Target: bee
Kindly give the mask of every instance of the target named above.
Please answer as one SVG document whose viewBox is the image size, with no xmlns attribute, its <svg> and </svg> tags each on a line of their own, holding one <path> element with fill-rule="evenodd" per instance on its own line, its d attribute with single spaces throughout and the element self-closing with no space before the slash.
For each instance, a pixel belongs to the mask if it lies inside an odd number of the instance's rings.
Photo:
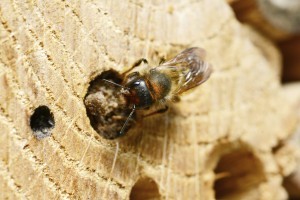
<svg viewBox="0 0 300 200">
<path fill-rule="evenodd" d="M 157 67 L 150 67 L 146 59 L 140 59 L 128 70 L 123 73 L 123 81 L 120 85 L 108 80 L 104 80 L 118 86 L 122 87 L 122 95 L 123 93 L 131 110 L 131 111 L 119 133 L 119 136 L 123 135 L 127 124 L 136 110 L 148 109 L 157 105 L 165 105 L 165 107 L 147 115 L 148 116 L 158 113 L 162 113 L 168 110 L 168 102 L 178 102 L 181 95 L 203 83 L 209 78 L 212 72 L 212 66 L 204 60 L 206 53 L 204 49 L 196 47 L 190 48 L 183 51 L 173 58 L 165 62 L 161 62 Z M 141 66 L 142 62 L 144 64 L 140 70 L 132 71 L 137 67 Z"/>
</svg>

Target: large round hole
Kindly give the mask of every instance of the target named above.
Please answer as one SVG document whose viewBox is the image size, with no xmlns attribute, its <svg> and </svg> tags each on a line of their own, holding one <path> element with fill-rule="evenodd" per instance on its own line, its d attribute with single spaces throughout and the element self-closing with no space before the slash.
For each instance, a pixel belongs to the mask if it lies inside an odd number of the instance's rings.
<svg viewBox="0 0 300 200">
<path fill-rule="evenodd" d="M 265 180 L 265 176 L 263 172 L 263 168 L 261 163 L 249 150 L 245 149 L 235 149 L 234 151 L 227 154 L 223 155 L 219 161 L 215 170 L 216 177 L 215 181 L 214 186 L 215 195 L 216 199 L 242 199 L 247 196 L 248 192 L 255 192 L 258 188 L 259 184 Z"/>
<path fill-rule="evenodd" d="M 148 177 L 143 177 L 136 182 L 131 191 L 130 196 L 130 200 L 160 200 L 161 198 L 158 187 L 155 181 L 152 179 Z"/>
<path fill-rule="evenodd" d="M 51 130 L 54 128 L 55 124 L 54 117 L 49 108 L 48 107 L 43 105 L 36 108 L 30 119 L 30 126 L 33 131 L 34 136 L 38 139 L 41 139 L 51 135 Z"/>
<path fill-rule="evenodd" d="M 84 100 L 84 103 L 86 107 L 87 116 L 89 117 L 91 125 L 96 132 L 100 135 L 107 139 L 114 139 L 121 136 L 120 131 L 122 128 L 131 111 L 129 107 L 123 94 L 121 93 L 122 87 L 117 85 L 122 83 L 122 76 L 114 70 L 110 70 L 104 72 L 98 76 L 91 82 Z M 125 127 L 122 135 L 128 131 L 135 121 L 135 112 Z"/>
</svg>

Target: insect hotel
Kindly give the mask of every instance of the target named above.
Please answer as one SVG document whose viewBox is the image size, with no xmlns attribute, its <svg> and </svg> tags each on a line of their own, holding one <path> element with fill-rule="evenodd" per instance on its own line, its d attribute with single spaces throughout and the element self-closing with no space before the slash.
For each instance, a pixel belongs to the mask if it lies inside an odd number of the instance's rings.
<svg viewBox="0 0 300 200">
<path fill-rule="evenodd" d="M 299 29 L 299 3 L 276 0 L 211 0 L 147 1 L 143 0 L 121 1 L 13 1 L 1 0 L 0 5 L 0 73 L 0 199 L 40 199 L 167 200 L 250 199 L 279 200 L 300 198 L 300 76 L 298 55 L 300 50 Z"/>
</svg>

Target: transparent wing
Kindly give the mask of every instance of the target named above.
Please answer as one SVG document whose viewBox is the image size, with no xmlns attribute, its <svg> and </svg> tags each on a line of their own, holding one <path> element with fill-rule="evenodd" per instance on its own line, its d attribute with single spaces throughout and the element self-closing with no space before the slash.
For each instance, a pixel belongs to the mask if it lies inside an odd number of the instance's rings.
<svg viewBox="0 0 300 200">
<path fill-rule="evenodd" d="M 212 72 L 212 66 L 208 63 L 204 61 L 205 55 L 205 50 L 197 47 L 193 47 L 185 50 L 172 59 L 155 68 L 158 70 L 169 75 L 174 82 L 175 80 L 176 86 L 173 91 L 173 95 L 178 95 L 199 85 L 206 81 L 210 76 Z"/>
</svg>

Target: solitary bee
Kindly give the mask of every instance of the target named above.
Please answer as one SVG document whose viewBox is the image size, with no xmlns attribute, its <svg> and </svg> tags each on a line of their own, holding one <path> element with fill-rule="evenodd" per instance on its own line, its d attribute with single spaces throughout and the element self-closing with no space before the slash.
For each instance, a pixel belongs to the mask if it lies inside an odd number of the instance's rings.
<svg viewBox="0 0 300 200">
<path fill-rule="evenodd" d="M 147 115 L 165 112 L 168 108 L 166 103 L 171 102 L 177 102 L 181 94 L 196 87 L 206 81 L 210 76 L 212 72 L 212 66 L 208 63 L 204 61 L 205 55 L 205 50 L 197 47 L 193 47 L 185 50 L 170 60 L 162 63 L 156 67 L 149 67 L 146 59 L 140 59 L 128 70 L 123 73 L 123 83 L 118 86 L 122 87 L 122 92 L 125 96 L 128 104 L 132 109 L 122 128 L 119 133 L 119 136 L 123 135 L 126 125 L 134 113 L 138 109 L 147 109 L 159 104 L 165 105 L 165 107 Z M 140 65 L 144 63 L 144 68 L 137 71 L 132 70 Z M 108 80 L 104 80 L 113 84 L 119 85 Z"/>
</svg>

